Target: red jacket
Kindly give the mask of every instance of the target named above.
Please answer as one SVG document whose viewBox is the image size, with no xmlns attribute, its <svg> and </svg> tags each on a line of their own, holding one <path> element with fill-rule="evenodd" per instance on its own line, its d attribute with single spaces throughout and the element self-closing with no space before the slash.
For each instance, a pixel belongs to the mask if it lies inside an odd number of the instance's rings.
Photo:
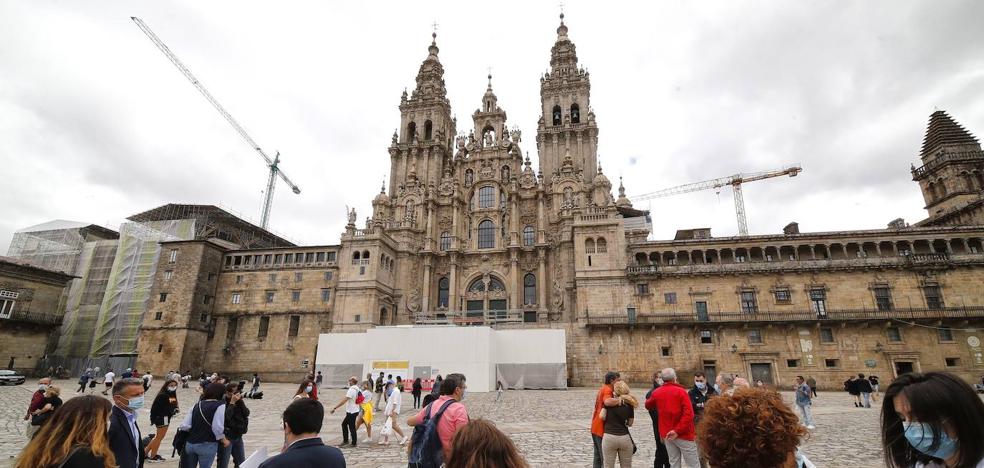
<svg viewBox="0 0 984 468">
<path fill-rule="evenodd" d="M 694 411 L 687 390 L 675 382 L 670 382 L 656 389 L 646 401 L 645 406 L 647 410 L 657 409 L 659 415 L 658 428 L 660 438 L 665 438 L 667 433 L 672 430 L 676 432 L 679 439 L 691 441 L 695 440 Z"/>
<path fill-rule="evenodd" d="M 38 390 L 33 393 L 31 401 L 26 415 L 29 416 L 35 411 L 41 408 L 41 404 L 45 396 L 45 391 Z"/>
</svg>

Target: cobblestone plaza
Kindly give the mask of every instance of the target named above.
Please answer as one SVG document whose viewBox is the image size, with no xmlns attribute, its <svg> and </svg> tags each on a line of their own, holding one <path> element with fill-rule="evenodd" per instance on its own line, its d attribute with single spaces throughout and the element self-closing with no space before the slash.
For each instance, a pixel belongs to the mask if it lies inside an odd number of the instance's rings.
<svg viewBox="0 0 984 468">
<path fill-rule="evenodd" d="M 596 388 L 577 388 L 565 391 L 506 391 L 497 404 L 494 393 L 470 393 L 464 402 L 472 419 L 485 418 L 495 422 L 500 429 L 509 435 L 532 466 L 591 466 L 592 448 L 589 430 L 590 416 Z M 816 428 L 803 443 L 802 450 L 819 467 L 843 467 L 862 468 L 883 466 L 878 431 L 879 408 L 859 409 L 852 406 L 847 393 L 821 393 L 814 405 Z M 248 454 L 264 445 L 272 454 L 280 449 L 283 439 L 280 423 L 280 413 L 290 401 L 297 386 L 290 384 L 263 384 L 266 399 L 246 401 L 251 411 L 249 431 L 244 437 Z M 12 466 L 13 459 L 25 445 L 23 414 L 35 386 L 0 387 L 0 466 Z M 349 466 L 368 467 L 404 467 L 408 463 L 405 451 L 396 445 L 380 446 L 360 442 L 359 448 L 344 448 L 343 452 Z M 632 434 L 640 449 L 632 461 L 639 466 L 648 466 L 652 462 L 655 445 L 649 415 L 637 412 Z M 344 414 L 325 415 L 322 437 L 328 444 L 335 445 L 341 442 L 340 422 Z M 199 394 L 193 388 L 178 390 L 182 413 L 192 407 Z M 330 409 L 343 395 L 342 389 L 322 389 L 320 400 Z M 141 432 L 145 435 L 151 432 L 148 409 L 141 409 L 138 421 Z M 414 413 L 411 395 L 404 397 L 401 422 Z M 66 399 L 74 396 L 74 381 L 59 381 Z M 170 442 L 177 423 L 171 427 L 161 449 L 162 455 L 170 456 Z M 177 467 L 176 459 L 155 466 Z M 382 418 L 377 418 L 374 425 L 374 436 L 382 424 Z M 784 400 L 791 402 L 793 392 L 783 392 Z M 635 388 L 633 394 L 644 394 L 643 389 Z M 155 394 L 159 385 L 154 385 L 150 393 Z M 405 421 L 401 426 L 409 434 Z M 360 438 L 366 437 L 360 429 Z"/>
</svg>

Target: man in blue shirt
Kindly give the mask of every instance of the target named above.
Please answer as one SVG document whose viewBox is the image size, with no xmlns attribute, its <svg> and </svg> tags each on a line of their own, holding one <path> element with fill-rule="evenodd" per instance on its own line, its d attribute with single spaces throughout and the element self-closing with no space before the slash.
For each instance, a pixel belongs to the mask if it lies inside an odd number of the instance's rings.
<svg viewBox="0 0 984 468">
<path fill-rule="evenodd" d="M 812 391 L 809 385 L 806 384 L 803 376 L 797 376 L 796 379 L 795 399 L 797 407 L 799 408 L 802 415 L 803 422 L 808 429 L 815 429 L 815 428 L 812 416 Z"/>
</svg>

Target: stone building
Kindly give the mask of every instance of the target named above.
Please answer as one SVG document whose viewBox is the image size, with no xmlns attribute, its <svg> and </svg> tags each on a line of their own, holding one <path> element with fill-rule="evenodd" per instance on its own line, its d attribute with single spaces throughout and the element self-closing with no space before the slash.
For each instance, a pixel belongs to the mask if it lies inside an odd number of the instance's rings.
<svg viewBox="0 0 984 468">
<path fill-rule="evenodd" d="M 23 261 L 7 257 L 0 257 L 0 359 L 4 359 L 5 368 L 31 374 L 46 354 L 52 352 L 58 336 L 57 330 L 63 319 L 66 287 L 73 278 L 70 274 L 38 267 Z"/>
<path fill-rule="evenodd" d="M 540 78 L 541 112 L 536 134 L 537 168 L 522 147 L 522 134 L 507 125 L 507 115 L 489 83 L 468 123 L 459 128 L 448 100 L 435 36 L 417 73 L 415 89 L 399 99 L 400 125 L 389 144 L 390 177 L 372 201 L 372 214 L 360 228 L 353 209 L 338 245 L 279 248 L 237 248 L 206 240 L 164 242 L 161 248 L 174 253 L 172 265 L 157 269 L 151 296 L 156 298 L 142 319 L 138 367 L 154 371 L 210 369 L 242 375 L 255 371 L 277 380 L 295 379 L 309 371 L 320 332 L 356 332 L 379 326 L 420 324 L 489 325 L 499 328 L 564 328 L 568 333 L 568 377 L 573 385 L 594 385 L 608 369 L 620 370 L 631 381 L 647 381 L 652 370 L 673 365 L 686 376 L 696 371 L 736 373 L 785 386 L 797 375 L 812 375 L 824 387 L 837 389 L 850 373 L 862 372 L 887 378 L 912 370 L 947 369 L 974 380 L 984 373 L 980 329 L 984 327 L 984 210 L 984 154 L 976 139 L 942 111 L 932 114 L 914 177 L 925 197 L 928 218 L 911 226 L 899 219 L 885 229 L 801 234 L 794 222 L 781 234 L 715 238 L 708 229 L 681 230 L 674 240 L 650 240 L 650 213 L 633 208 L 620 183 L 616 196 L 597 159 L 599 124 L 590 104 L 590 76 L 580 64 L 562 17 L 550 55 L 550 70 Z"/>
</svg>

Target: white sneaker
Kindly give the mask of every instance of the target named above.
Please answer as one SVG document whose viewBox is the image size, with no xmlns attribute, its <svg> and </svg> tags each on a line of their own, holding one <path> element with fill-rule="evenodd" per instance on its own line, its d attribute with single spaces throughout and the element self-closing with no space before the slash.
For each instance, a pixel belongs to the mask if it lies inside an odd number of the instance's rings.
<svg viewBox="0 0 984 468">
<path fill-rule="evenodd" d="M 370 438 L 366 438 L 361 442 L 366 443 L 371 443 L 371 439 Z"/>
<path fill-rule="evenodd" d="M 811 430 L 817 428 L 813 425 L 807 425 L 806 428 Z"/>
</svg>

